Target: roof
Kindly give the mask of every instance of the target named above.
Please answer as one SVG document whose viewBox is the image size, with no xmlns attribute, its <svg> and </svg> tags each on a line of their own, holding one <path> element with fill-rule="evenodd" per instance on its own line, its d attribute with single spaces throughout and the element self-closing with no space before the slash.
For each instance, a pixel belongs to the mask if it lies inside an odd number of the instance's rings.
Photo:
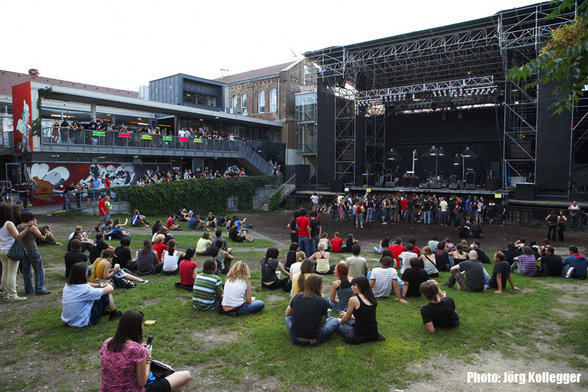
<svg viewBox="0 0 588 392">
<path fill-rule="evenodd" d="M 295 60 L 289 62 L 271 66 L 248 71 L 232 75 L 224 76 L 226 77 L 215 79 L 218 81 L 225 83 L 231 83 L 251 79 L 258 78 L 266 76 L 278 74 L 279 72 L 283 71 L 290 66 L 299 61 L 300 60 Z"/>
<path fill-rule="evenodd" d="M 67 81 L 51 78 L 30 76 L 29 74 L 0 70 L 0 95 L 12 96 L 12 91 L 11 87 L 20 84 L 30 81 L 46 84 L 92 91 L 133 98 L 138 98 L 138 92 L 105 87 L 98 86 L 87 84 Z"/>
</svg>

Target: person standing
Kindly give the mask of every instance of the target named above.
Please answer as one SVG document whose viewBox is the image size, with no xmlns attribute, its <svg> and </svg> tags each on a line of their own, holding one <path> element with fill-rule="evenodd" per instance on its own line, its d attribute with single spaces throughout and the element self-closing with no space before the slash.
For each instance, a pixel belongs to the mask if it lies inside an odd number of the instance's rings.
<svg viewBox="0 0 588 392">
<path fill-rule="evenodd" d="M 99 224 L 95 227 L 95 231 L 100 231 L 100 227 L 102 227 L 105 223 L 107 219 L 108 213 L 106 202 L 108 200 L 109 196 L 105 194 L 103 194 L 98 203 Z"/>
<path fill-rule="evenodd" d="M 547 239 L 549 240 L 556 241 L 556 231 L 558 220 L 558 216 L 557 216 L 555 211 L 551 211 L 549 215 L 545 218 L 545 222 L 546 221 L 548 226 Z"/>
<path fill-rule="evenodd" d="M 576 201 L 573 201 L 573 202 L 568 208 L 570 218 L 572 226 L 575 233 L 578 229 L 578 227 L 580 219 L 581 213 L 581 209 L 579 205 L 578 205 Z"/>
<path fill-rule="evenodd" d="M 1 281 L 4 298 L 7 302 L 22 301 L 28 299 L 25 297 L 18 297 L 16 289 L 16 276 L 19 264 L 19 260 L 11 260 L 7 255 L 15 240 L 21 240 L 29 231 L 31 223 L 25 226 L 23 230 L 19 233 L 16 227 L 12 221 L 12 209 L 7 203 L 0 203 L 0 259 L 2 266 L 2 277 Z"/>
<path fill-rule="evenodd" d="M 301 251 L 303 251 L 308 258 L 311 254 L 310 243 L 310 227 L 311 223 L 309 218 L 307 216 L 307 211 L 303 208 L 299 210 L 299 212 L 296 221 L 298 228 L 298 241 Z"/>
<path fill-rule="evenodd" d="M 310 197 L 311 203 L 312 201 L 313 206 L 312 210 L 315 211 L 319 212 L 319 195 L 318 197 L 317 193 L 312 193 L 314 194 Z"/>
<path fill-rule="evenodd" d="M 563 211 L 564 210 L 560 210 L 558 215 L 557 218 L 557 229 L 559 241 L 563 242 L 564 241 L 564 237 L 565 225 L 567 221 L 567 219 Z"/>
<path fill-rule="evenodd" d="M 25 291 L 28 294 L 36 293 L 38 295 L 51 294 L 45 287 L 45 274 L 41 257 L 37 245 L 37 239 L 45 241 L 46 236 L 40 232 L 36 224 L 36 220 L 31 212 L 25 211 L 20 214 L 21 224 L 17 227 L 20 233 L 28 229 L 28 231 L 22 238 L 23 245 L 27 253 L 24 259 L 22 260 L 23 276 Z M 35 280 L 33 287 L 32 274 L 34 268 Z"/>
</svg>

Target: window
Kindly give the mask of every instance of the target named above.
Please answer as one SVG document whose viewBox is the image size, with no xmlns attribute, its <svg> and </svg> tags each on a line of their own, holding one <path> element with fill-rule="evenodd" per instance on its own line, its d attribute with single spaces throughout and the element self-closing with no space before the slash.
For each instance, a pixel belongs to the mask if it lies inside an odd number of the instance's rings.
<svg viewBox="0 0 588 392">
<path fill-rule="evenodd" d="M 265 111 L 265 91 L 260 91 L 258 95 L 258 112 L 260 113 L 264 113 Z"/>
<path fill-rule="evenodd" d="M 270 90 L 269 101 L 270 99 L 269 110 L 271 112 L 276 112 L 277 110 L 277 91 L 276 89 L 272 89 Z"/>
<path fill-rule="evenodd" d="M 232 98 L 232 102 L 231 107 L 234 109 L 238 108 L 238 96 L 236 95 L 235 94 Z"/>
<path fill-rule="evenodd" d="M 242 113 L 243 115 L 247 115 L 247 96 L 248 95 L 245 94 L 241 95 L 241 105 Z"/>
</svg>

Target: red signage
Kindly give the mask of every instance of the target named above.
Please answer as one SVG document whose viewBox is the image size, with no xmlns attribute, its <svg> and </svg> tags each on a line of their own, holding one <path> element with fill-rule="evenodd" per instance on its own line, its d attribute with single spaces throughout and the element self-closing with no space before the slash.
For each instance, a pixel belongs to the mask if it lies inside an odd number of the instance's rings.
<svg viewBox="0 0 588 392">
<path fill-rule="evenodd" d="M 119 132 L 118 135 L 119 138 L 129 138 L 132 136 L 130 135 L 132 134 L 128 133 Z"/>
<path fill-rule="evenodd" d="M 188 138 L 186 137 L 180 137 L 177 139 L 181 142 L 188 142 Z"/>
<path fill-rule="evenodd" d="M 30 82 L 26 82 L 12 87 L 13 116 L 14 132 L 14 151 L 19 153 L 28 152 L 32 152 L 32 145 L 33 141 L 32 134 L 32 112 L 31 95 Z"/>
</svg>

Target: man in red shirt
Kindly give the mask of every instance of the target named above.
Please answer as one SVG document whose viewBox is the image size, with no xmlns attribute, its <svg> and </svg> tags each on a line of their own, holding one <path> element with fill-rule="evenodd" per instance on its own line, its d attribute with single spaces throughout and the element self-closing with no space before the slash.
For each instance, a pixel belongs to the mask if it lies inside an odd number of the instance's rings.
<svg viewBox="0 0 588 392">
<path fill-rule="evenodd" d="M 108 195 L 102 195 L 98 203 L 98 213 L 100 218 L 99 223 L 95 228 L 96 232 L 100 231 L 100 227 L 105 223 L 107 219 L 108 213 L 106 202 L 110 199 Z"/>
<path fill-rule="evenodd" d="M 339 236 L 339 232 L 335 232 L 334 235 L 334 236 L 331 240 L 331 252 L 334 253 L 340 253 L 342 248 L 343 241 Z"/>
<path fill-rule="evenodd" d="M 407 220 L 408 200 L 405 194 L 403 196 L 400 201 L 401 213 L 402 220 L 405 221 Z"/>
<path fill-rule="evenodd" d="M 108 173 L 105 177 L 104 184 L 105 184 L 105 188 L 110 188 L 111 186 L 109 178 L 109 177 Z"/>
<path fill-rule="evenodd" d="M 388 248 L 392 253 L 397 262 L 399 260 L 399 256 L 402 252 L 407 251 L 405 247 L 401 245 L 403 241 L 399 238 L 397 238 L 394 243 L 394 244 L 388 247 Z"/>
<path fill-rule="evenodd" d="M 310 257 L 310 220 L 307 216 L 307 211 L 303 208 L 299 210 L 298 218 L 297 216 L 296 221 L 298 228 L 298 239 L 300 250 L 304 252 L 307 258 Z"/>
</svg>

